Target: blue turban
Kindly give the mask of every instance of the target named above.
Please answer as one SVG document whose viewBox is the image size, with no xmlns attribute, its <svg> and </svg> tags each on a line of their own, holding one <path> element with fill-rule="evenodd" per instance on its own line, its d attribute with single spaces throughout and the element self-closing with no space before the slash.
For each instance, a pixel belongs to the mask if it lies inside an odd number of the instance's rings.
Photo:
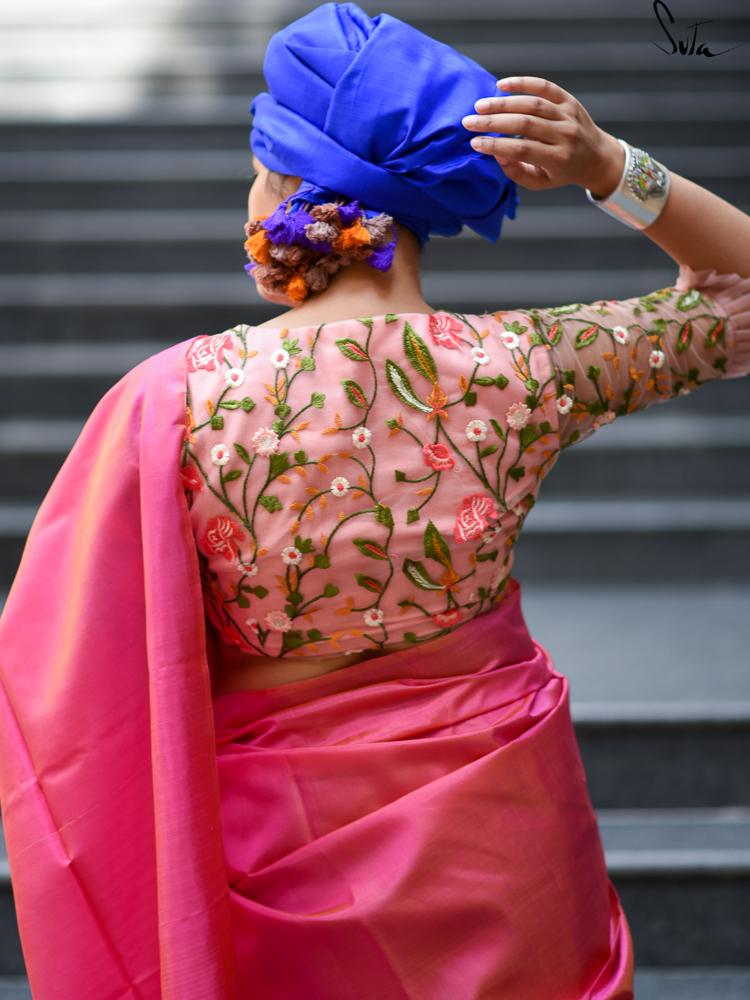
<svg viewBox="0 0 750 1000">
<path fill-rule="evenodd" d="M 464 115 L 474 112 L 475 100 L 504 93 L 495 86 L 495 77 L 470 58 L 386 12 L 371 18 L 354 2 L 322 4 L 271 36 L 262 67 L 270 91 L 257 94 L 249 107 L 253 117 L 249 146 L 266 168 L 303 178 L 301 186 L 288 200 L 294 211 L 305 203 L 321 204 L 341 196 L 358 199 L 369 210 L 388 213 L 415 233 L 423 246 L 431 233 L 452 237 L 466 225 L 492 243 L 500 237 L 503 217 L 515 218 L 518 197 L 516 185 L 492 156 L 472 149 L 471 135 L 460 123 Z"/>
</svg>

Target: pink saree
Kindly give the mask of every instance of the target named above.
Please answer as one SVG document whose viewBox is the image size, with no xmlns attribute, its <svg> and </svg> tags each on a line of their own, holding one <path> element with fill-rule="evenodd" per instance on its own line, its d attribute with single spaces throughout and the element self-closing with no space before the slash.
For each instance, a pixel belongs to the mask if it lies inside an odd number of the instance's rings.
<svg viewBox="0 0 750 1000">
<path fill-rule="evenodd" d="M 22 946 L 34 1000 L 233 1000 L 252 996 L 264 1000 L 444 1000 L 626 1000 L 633 997 L 633 949 L 628 923 L 611 884 L 570 716 L 568 683 L 527 630 L 515 579 L 497 609 L 433 643 L 276 688 L 211 696 L 212 638 L 204 623 L 199 567 L 177 465 L 184 429 L 185 341 L 149 358 L 126 374 L 97 404 L 37 513 L 0 622 L 0 800 Z"/>
</svg>

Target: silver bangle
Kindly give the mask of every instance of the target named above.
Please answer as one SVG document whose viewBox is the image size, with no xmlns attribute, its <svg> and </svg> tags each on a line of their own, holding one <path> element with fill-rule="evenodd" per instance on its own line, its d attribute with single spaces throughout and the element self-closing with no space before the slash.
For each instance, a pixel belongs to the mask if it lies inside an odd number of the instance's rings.
<svg viewBox="0 0 750 1000">
<path fill-rule="evenodd" d="M 670 175 L 667 168 L 644 151 L 632 146 L 619 137 L 618 141 L 625 151 L 625 162 L 620 180 L 614 191 L 605 199 L 596 199 L 587 187 L 586 194 L 589 202 L 632 228 L 640 230 L 649 226 L 659 217 L 666 203 L 670 187 Z"/>
</svg>

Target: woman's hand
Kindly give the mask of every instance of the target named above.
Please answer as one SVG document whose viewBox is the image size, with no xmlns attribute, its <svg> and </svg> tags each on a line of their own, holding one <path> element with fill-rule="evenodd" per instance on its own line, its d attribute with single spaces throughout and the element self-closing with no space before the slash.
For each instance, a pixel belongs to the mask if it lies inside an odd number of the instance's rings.
<svg viewBox="0 0 750 1000">
<path fill-rule="evenodd" d="M 544 78 L 525 76 L 505 79 L 496 84 L 504 91 L 513 91 L 507 96 L 482 98 L 474 104 L 478 114 L 461 119 L 465 128 L 481 132 L 506 133 L 508 137 L 475 137 L 471 145 L 479 151 L 494 156 L 508 178 L 530 190 L 552 189 L 568 184 L 589 188 L 596 197 L 607 197 L 618 185 L 624 165 L 624 151 L 615 137 L 598 127 L 578 100 L 561 87 Z"/>
</svg>

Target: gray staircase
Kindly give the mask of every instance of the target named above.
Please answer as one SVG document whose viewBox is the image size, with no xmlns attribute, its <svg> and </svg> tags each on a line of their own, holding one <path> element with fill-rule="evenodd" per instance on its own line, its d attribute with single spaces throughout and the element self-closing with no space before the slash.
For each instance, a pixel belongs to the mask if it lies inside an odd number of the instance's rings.
<svg viewBox="0 0 750 1000">
<path fill-rule="evenodd" d="M 750 379 L 735 378 L 616 421 L 563 454 L 528 517 L 514 563 L 529 627 L 570 681 L 572 713 L 611 873 L 634 934 L 637 1000 L 737 1000 L 750 997 Z M 40 1 L 32 7 L 9 3 L 0 10 L 0 550 L 0 601 L 11 584 L 34 513 L 91 410 L 108 388 L 139 361 L 177 341 L 272 317 L 280 309 L 262 301 L 244 270 L 250 97 L 263 88 L 262 57 L 269 34 L 311 5 L 219 0 L 210 4 L 138 1 L 117 7 Z M 464 51 L 500 75 L 519 73 L 549 77 L 579 98 L 599 125 L 649 151 L 669 167 L 750 212 L 750 8 L 740 0 L 685 1 L 674 9 L 673 35 L 685 38 L 700 20 L 700 38 L 715 51 L 741 46 L 715 58 L 671 55 L 651 5 L 620 5 L 611 0 L 504 0 L 502 11 L 488 0 L 436 1 L 398 0 L 388 10 Z M 677 266 L 646 238 L 591 208 L 578 188 L 540 193 L 522 190 L 519 214 L 493 246 L 471 234 L 431 241 L 424 255 L 424 295 L 435 307 L 468 312 L 628 297 L 674 283 Z M 29 997 L 0 827 L 0 1000 Z"/>
</svg>

